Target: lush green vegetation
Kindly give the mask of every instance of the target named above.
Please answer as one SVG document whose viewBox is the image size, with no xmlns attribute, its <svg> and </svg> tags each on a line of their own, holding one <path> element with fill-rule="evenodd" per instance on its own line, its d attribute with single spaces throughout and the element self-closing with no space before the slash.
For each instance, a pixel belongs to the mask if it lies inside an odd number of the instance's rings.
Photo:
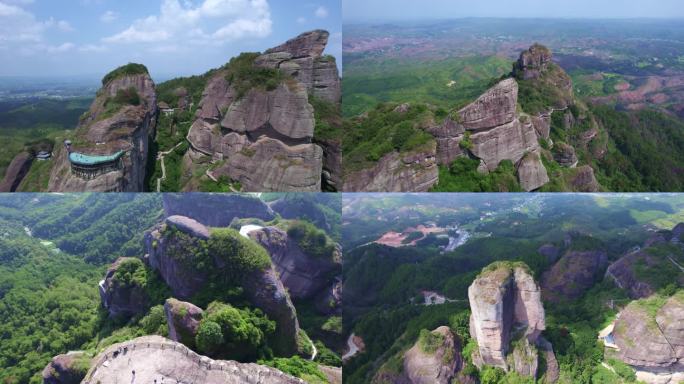
<svg viewBox="0 0 684 384">
<path fill-rule="evenodd" d="M 473 56 L 471 57 L 454 57 L 442 60 L 418 60 L 386 59 L 378 60 L 374 58 L 345 62 L 345 71 L 343 81 L 343 115 L 348 118 L 359 115 L 374 108 L 379 102 L 409 102 L 413 104 L 428 103 L 447 109 L 474 99 L 486 90 L 488 79 L 499 77 L 510 70 L 510 63 L 507 59 L 494 56 L 489 57 Z"/>
<path fill-rule="evenodd" d="M 138 286 L 145 286 L 147 281 L 147 272 L 143 263 L 139 258 L 129 258 L 120 263 L 113 277 L 115 283 L 125 286 L 137 285 Z"/>
<path fill-rule="evenodd" d="M 111 81 L 117 78 L 125 76 L 139 75 L 144 74 L 149 74 L 148 69 L 144 65 L 140 64 L 133 63 L 129 63 L 129 64 L 119 67 L 109 73 L 103 77 L 102 81 L 102 85 L 105 86 Z"/>
<path fill-rule="evenodd" d="M 419 334 L 418 344 L 423 352 L 429 354 L 434 354 L 440 346 L 441 347 L 444 343 L 445 337 L 441 334 L 436 332 L 432 332 L 426 329 L 422 329 Z"/>
<path fill-rule="evenodd" d="M 227 81 L 233 86 L 236 92 L 238 99 L 244 97 L 250 89 L 258 88 L 270 91 L 275 90 L 286 78 L 279 69 L 259 68 L 254 65 L 255 60 L 261 53 L 241 53 L 240 55 L 231 59 L 223 68 L 227 71 L 226 76 Z"/>
<path fill-rule="evenodd" d="M 242 361 L 249 361 L 258 358 L 267 358 L 272 356 L 272 352 L 267 347 L 267 339 L 275 333 L 276 323 L 270 320 L 258 309 L 239 309 L 220 302 L 213 302 L 208 307 L 205 315 L 200 324 L 196 338 L 196 344 L 200 352 L 213 356 Z"/>
<path fill-rule="evenodd" d="M 287 232 L 288 236 L 295 240 L 301 249 L 307 254 L 314 257 L 330 259 L 334 256 L 336 245 L 326 234 L 323 230 L 319 229 L 308 221 L 296 220 L 287 223 Z"/>
<path fill-rule="evenodd" d="M 258 363 L 273 367 L 291 375 L 302 379 L 311 384 L 324 384 L 328 382 L 326 377 L 319 369 L 316 363 L 306 360 L 305 360 L 298 356 L 296 356 L 289 358 L 276 358 L 269 360 L 262 360 Z"/>
<path fill-rule="evenodd" d="M 321 99 L 314 96 L 309 96 L 309 103 L 313 106 L 314 110 L 315 125 L 314 130 L 314 139 L 328 141 L 329 140 L 340 141 L 342 133 L 342 123 L 340 107 L 326 100 Z"/>
<path fill-rule="evenodd" d="M 423 130 L 434 123 L 436 111 L 424 104 L 411 105 L 406 112 L 395 111 L 397 104 L 388 103 L 379 105 L 368 113 L 367 117 L 351 120 L 346 120 L 344 125 L 345 137 L 342 146 L 345 172 L 357 170 L 373 164 L 385 155 L 393 151 L 406 152 L 417 150 L 435 141 L 432 136 Z"/>
<path fill-rule="evenodd" d="M 518 78 L 517 81 L 519 86 L 518 101 L 523 111 L 536 115 L 548 111 L 552 108 L 561 108 L 573 103 L 573 97 L 572 90 L 564 90 L 556 84 L 571 80 L 557 64 L 551 63 L 541 78 L 525 80 Z"/>
<path fill-rule="evenodd" d="M 478 171 L 480 160 L 464 157 L 458 157 L 449 167 L 439 166 L 439 183 L 433 187 L 432 191 L 437 192 L 519 192 L 523 191 L 517 179 L 515 167 L 511 161 L 507 160 L 502 161 L 496 169 L 489 173 L 485 174 Z"/>
</svg>

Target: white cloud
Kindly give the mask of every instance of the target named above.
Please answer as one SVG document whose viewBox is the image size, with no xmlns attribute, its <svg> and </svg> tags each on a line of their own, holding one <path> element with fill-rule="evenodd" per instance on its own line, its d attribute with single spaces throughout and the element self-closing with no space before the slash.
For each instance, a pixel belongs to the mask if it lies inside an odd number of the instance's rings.
<svg viewBox="0 0 684 384">
<path fill-rule="evenodd" d="M 100 20 L 105 23 L 110 23 L 118 19 L 119 15 L 118 13 L 110 10 L 109 10 L 100 16 Z"/>
<path fill-rule="evenodd" d="M 297 18 L 296 22 L 300 24 L 303 24 L 307 22 L 306 18 L 302 17 L 298 17 L 300 18 Z"/>
<path fill-rule="evenodd" d="M 70 32 L 68 31 L 73 31 L 74 29 L 70 24 L 70 23 L 64 20 L 61 20 L 57 22 L 57 26 L 60 30 Z"/>
<path fill-rule="evenodd" d="M 87 44 L 82 46 L 81 46 L 77 49 L 82 52 L 103 52 L 107 51 L 107 47 L 103 45 Z"/>
<path fill-rule="evenodd" d="M 126 29 L 102 40 L 107 43 L 161 43 L 173 41 L 175 43 L 222 43 L 248 37 L 265 37 L 271 34 L 272 28 L 272 23 L 269 6 L 267 0 L 205 0 L 199 5 L 186 0 L 182 4 L 177 0 L 163 0 L 159 15 L 152 15 L 146 18 L 137 20 Z M 210 29 L 206 32 L 203 28 Z"/>
<path fill-rule="evenodd" d="M 72 43 L 68 42 L 60 45 L 54 46 L 46 46 L 45 49 L 48 53 L 60 53 L 67 52 L 73 50 L 76 46 Z"/>
<path fill-rule="evenodd" d="M 315 11 L 314 13 L 317 18 L 324 18 L 328 17 L 329 12 L 328 11 L 324 6 L 319 6 Z"/>
<path fill-rule="evenodd" d="M 4 2 L 0 1 L 0 44 L 11 42 L 39 42 L 42 38 L 42 33 L 45 28 L 44 24 L 37 21 L 34 16 L 30 13 L 17 6 L 8 4 Z"/>
</svg>

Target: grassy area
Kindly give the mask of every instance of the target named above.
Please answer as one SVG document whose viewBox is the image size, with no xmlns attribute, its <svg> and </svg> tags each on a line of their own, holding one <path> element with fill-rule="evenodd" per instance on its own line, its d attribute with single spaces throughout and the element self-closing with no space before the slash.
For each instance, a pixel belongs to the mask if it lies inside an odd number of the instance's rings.
<svg viewBox="0 0 684 384">
<path fill-rule="evenodd" d="M 102 85 L 105 86 L 111 81 L 117 78 L 125 76 L 144 74 L 149 74 L 148 69 L 144 65 L 140 64 L 133 63 L 129 63 L 129 64 L 119 67 L 109 73 L 103 77 L 102 81 Z"/>
<path fill-rule="evenodd" d="M 381 102 L 398 102 L 429 103 L 448 109 L 459 103 L 472 100 L 485 91 L 490 80 L 510 71 L 511 63 L 508 59 L 494 56 L 488 57 L 475 56 L 426 61 L 406 61 L 398 59 L 379 60 L 371 59 L 356 61 L 345 67 L 343 82 L 343 116 L 348 117 L 356 116 L 371 109 Z"/>
</svg>

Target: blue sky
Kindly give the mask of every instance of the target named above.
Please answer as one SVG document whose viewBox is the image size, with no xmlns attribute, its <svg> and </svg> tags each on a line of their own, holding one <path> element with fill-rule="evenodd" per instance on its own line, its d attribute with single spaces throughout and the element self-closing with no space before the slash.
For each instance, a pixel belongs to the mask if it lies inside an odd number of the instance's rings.
<svg viewBox="0 0 684 384">
<path fill-rule="evenodd" d="M 86 0 L 0 0 L 0 76 L 63 76 L 86 75 L 101 76 L 115 67 L 130 62 L 145 63 L 155 78 L 165 78 L 178 75 L 200 74 L 209 69 L 222 65 L 232 57 L 244 51 L 262 51 L 306 31 L 321 28 L 332 32 L 327 52 L 341 58 L 341 0 Z"/>
<path fill-rule="evenodd" d="M 572 18 L 684 18 L 684 1 L 678 0 L 343 0 L 343 8 L 344 22 L 434 19 L 443 19 L 465 17 L 539 17 Z"/>
</svg>

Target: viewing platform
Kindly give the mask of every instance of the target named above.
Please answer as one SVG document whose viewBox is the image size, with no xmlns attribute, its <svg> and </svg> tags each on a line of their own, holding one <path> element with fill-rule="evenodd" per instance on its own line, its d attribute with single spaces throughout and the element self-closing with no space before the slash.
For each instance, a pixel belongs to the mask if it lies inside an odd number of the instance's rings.
<svg viewBox="0 0 684 384">
<path fill-rule="evenodd" d="M 71 141 L 66 141 L 65 146 L 68 152 L 68 157 L 70 164 L 72 173 L 87 180 L 93 179 L 103 174 L 123 169 L 123 163 L 122 159 L 125 152 L 121 150 L 109 155 L 90 155 L 72 151 L 71 145 Z"/>
</svg>

